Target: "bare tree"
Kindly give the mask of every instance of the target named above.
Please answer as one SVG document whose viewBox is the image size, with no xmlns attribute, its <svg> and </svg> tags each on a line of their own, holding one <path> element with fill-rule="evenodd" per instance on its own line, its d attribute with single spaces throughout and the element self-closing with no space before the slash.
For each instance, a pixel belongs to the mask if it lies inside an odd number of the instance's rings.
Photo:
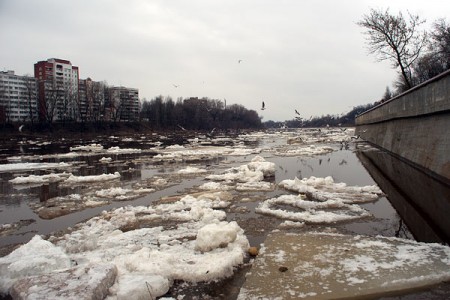
<svg viewBox="0 0 450 300">
<path fill-rule="evenodd" d="M 51 82 L 43 82 L 42 84 L 46 85 L 45 91 L 45 95 L 43 101 L 39 103 L 40 107 L 40 111 L 42 115 L 42 117 L 47 123 L 52 124 L 54 120 L 56 114 L 57 108 L 57 103 L 58 103 L 61 96 L 61 94 L 59 90 L 56 86 L 56 85 Z"/>
<path fill-rule="evenodd" d="M 431 51 L 436 54 L 437 57 L 445 70 L 450 68 L 450 24 L 447 24 L 445 19 L 438 19 L 433 25 L 433 30 L 431 33 Z"/>
<path fill-rule="evenodd" d="M 412 74 L 411 70 L 411 66 L 420 55 L 422 51 L 427 44 L 427 33 L 418 29 L 426 21 L 420 19 L 419 16 L 413 15 L 408 12 L 408 19 L 404 18 L 401 12 L 396 16 L 389 13 L 389 8 L 384 11 L 380 10 L 371 9 L 369 14 L 363 16 L 363 19 L 356 24 L 366 29 L 367 40 L 370 53 L 377 55 L 379 61 L 390 60 L 394 68 L 400 68 L 400 73 L 407 88 L 411 88 L 413 85 L 411 78 Z"/>
<path fill-rule="evenodd" d="M 383 102 L 389 100 L 392 96 L 392 94 L 388 86 L 387 86 L 384 94 L 381 100 Z"/>
<path fill-rule="evenodd" d="M 37 84 L 35 78 L 32 77 L 26 74 L 25 79 L 25 85 L 27 101 L 28 112 L 28 116 L 32 126 L 34 123 L 34 121 L 38 113 L 37 112 Z"/>
</svg>

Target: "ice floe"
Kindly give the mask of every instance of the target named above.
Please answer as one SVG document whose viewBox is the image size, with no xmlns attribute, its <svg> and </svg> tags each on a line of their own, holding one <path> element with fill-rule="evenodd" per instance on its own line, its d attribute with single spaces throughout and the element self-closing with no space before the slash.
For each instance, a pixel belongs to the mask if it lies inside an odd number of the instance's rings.
<svg viewBox="0 0 450 300">
<path fill-rule="evenodd" d="M 107 153 L 114 154 L 128 154 L 137 153 L 141 153 L 142 151 L 141 149 L 127 148 L 121 148 L 117 146 L 113 147 L 111 147 L 106 150 Z"/>
<path fill-rule="evenodd" d="M 347 221 L 370 216 L 371 214 L 360 206 L 347 204 L 339 200 L 327 200 L 322 202 L 310 201 L 304 199 L 302 195 L 281 195 L 280 197 L 268 199 L 261 203 L 255 210 L 258 213 L 270 215 L 283 219 L 285 219 L 313 224 L 333 223 L 343 221 Z M 277 208 L 282 205 L 286 208 Z"/>
<path fill-rule="evenodd" d="M 95 152 L 100 152 L 104 151 L 104 147 L 102 145 L 98 144 L 91 144 L 87 145 L 82 145 L 78 146 L 70 147 L 70 151 L 78 151 Z"/>
<path fill-rule="evenodd" d="M 307 145 L 307 146 L 298 147 L 292 148 L 288 147 L 280 148 L 276 150 L 275 154 L 279 156 L 307 156 L 320 155 L 328 153 L 335 151 L 334 147 L 326 146 Z"/>
<path fill-rule="evenodd" d="M 108 163 L 112 161 L 112 158 L 110 157 L 101 157 L 103 158 L 99 159 L 99 162 L 104 163 Z"/>
<path fill-rule="evenodd" d="M 255 182 L 262 181 L 266 177 L 274 176 L 275 170 L 275 163 L 265 161 L 265 159 L 260 156 L 255 156 L 249 164 L 239 166 L 228 169 L 222 174 L 213 174 L 206 177 L 207 179 L 215 181 L 238 182 Z"/>
<path fill-rule="evenodd" d="M 68 173 L 64 172 L 62 173 L 55 173 L 43 175 L 38 175 L 20 176 L 13 179 L 9 180 L 10 183 L 15 184 L 42 184 L 46 183 L 63 181 L 67 179 L 68 177 L 72 175 L 72 173 Z"/>
<path fill-rule="evenodd" d="M 106 181 L 110 180 L 119 179 L 121 176 L 119 172 L 115 172 L 114 174 L 104 174 L 98 175 L 78 176 L 72 175 L 65 180 L 65 183 L 82 183 L 93 182 Z"/>
<path fill-rule="evenodd" d="M 48 163 L 50 162 L 44 163 L 33 163 L 29 162 L 31 163 L 19 163 L 1 164 L 0 167 L 0 172 L 24 171 L 31 170 L 55 169 L 61 169 L 68 168 L 72 166 L 72 164 L 63 162 L 57 163 Z"/>
<path fill-rule="evenodd" d="M 108 212 L 103 212 L 99 217 L 95 217 L 79 225 L 70 233 L 58 238 L 54 237 L 47 241 L 37 236 L 28 243 L 4 257 L 0 258 L 0 293 L 4 295 L 8 293 L 15 280 L 33 275 L 47 274 L 74 267 L 75 263 L 80 267 L 96 264 L 114 264 L 118 271 L 115 283 L 110 289 L 110 299 L 138 299 L 148 297 L 148 290 L 146 283 L 150 285 L 154 297 L 163 295 L 175 279 L 193 282 L 215 280 L 231 276 L 235 267 L 242 263 L 249 245 L 242 229 L 234 222 L 225 222 L 225 212 L 215 209 L 230 206 L 229 197 L 222 192 L 217 193 L 205 193 L 196 197 L 186 196 L 177 201 L 148 207 L 124 207 Z M 174 222 L 170 228 L 139 226 L 157 220 L 164 220 Z"/>
<path fill-rule="evenodd" d="M 208 171 L 205 169 L 189 166 L 188 166 L 185 168 L 177 171 L 178 174 L 192 174 L 205 173 Z"/>
<path fill-rule="evenodd" d="M 361 186 L 363 187 L 355 186 L 349 186 L 345 183 L 335 183 L 332 177 L 328 176 L 324 178 L 320 178 L 312 176 L 309 178 L 298 179 L 296 176 L 294 180 L 284 180 L 279 183 L 280 186 L 288 190 L 293 191 L 307 195 L 315 200 L 323 201 L 332 200 L 339 200 L 345 203 L 359 203 L 375 201 L 382 195 L 382 191 L 375 185 Z"/>
</svg>

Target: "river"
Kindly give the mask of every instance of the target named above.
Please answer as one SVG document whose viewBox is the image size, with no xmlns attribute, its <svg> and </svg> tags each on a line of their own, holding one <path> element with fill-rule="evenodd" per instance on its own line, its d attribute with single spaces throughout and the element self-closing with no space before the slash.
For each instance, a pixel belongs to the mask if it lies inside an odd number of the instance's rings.
<svg viewBox="0 0 450 300">
<path fill-rule="evenodd" d="M 334 182 L 357 187 L 377 185 L 382 191 L 374 201 L 363 201 L 357 205 L 366 212 L 362 217 L 355 216 L 356 212 L 343 221 L 319 222 L 307 221 L 301 229 L 287 228 L 287 232 L 326 230 L 352 235 L 395 237 L 422 242 L 448 244 L 450 240 L 448 231 L 449 193 L 448 187 L 418 173 L 400 161 L 352 136 L 353 128 L 332 128 L 254 132 L 229 137 L 217 135 L 213 139 L 200 134 L 182 137 L 152 133 L 126 136 L 103 136 L 87 139 L 36 139 L 29 137 L 18 137 L 1 146 L 0 155 L 0 238 L 1 255 L 6 255 L 18 245 L 30 241 L 35 234 L 57 237 L 69 232 L 77 224 L 107 211 L 127 206 L 147 206 L 166 202 L 179 195 L 200 193 L 207 176 L 224 174 L 227 170 L 247 164 L 257 156 L 276 165 L 272 174 L 264 178 L 265 185 L 238 190 L 236 185 L 226 189 L 231 196 L 233 204 L 224 209 L 227 222 L 236 221 L 244 231 L 250 246 L 261 247 L 269 233 L 280 228 L 283 219 L 273 214 L 258 213 L 257 209 L 264 200 L 292 193 L 278 185 L 281 181 L 315 177 L 322 179 L 330 176 Z M 225 288 L 219 288 L 217 284 L 187 285 L 177 282 L 171 287 L 170 296 L 188 295 L 193 297 L 236 298 L 246 272 L 252 263 L 247 264 L 230 279 L 221 282 Z M 450 295 L 448 285 L 406 294 L 429 296 L 436 292 Z M 348 217 L 347 211 L 324 208 L 327 217 Z M 277 204 L 276 209 L 296 213 L 300 210 L 286 204 Z M 423 209 L 431 205 L 434 209 Z"/>
</svg>

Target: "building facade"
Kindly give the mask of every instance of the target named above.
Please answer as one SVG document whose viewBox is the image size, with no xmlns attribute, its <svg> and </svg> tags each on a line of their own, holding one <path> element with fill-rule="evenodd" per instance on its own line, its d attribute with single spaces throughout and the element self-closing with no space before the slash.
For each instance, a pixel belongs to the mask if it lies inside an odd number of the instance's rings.
<svg viewBox="0 0 450 300">
<path fill-rule="evenodd" d="M 133 88 L 121 87 L 108 87 L 105 93 L 105 119 L 111 121 L 121 121 L 125 122 L 132 121 L 137 121 L 139 118 L 139 112 L 140 106 L 138 89 Z"/>
<path fill-rule="evenodd" d="M 80 79 L 79 82 L 79 117 L 78 121 L 85 122 L 95 122 L 99 121 L 104 120 L 105 112 L 105 94 L 107 91 L 106 83 L 102 82 L 98 82 L 94 81 L 90 78 L 85 79 Z"/>
<path fill-rule="evenodd" d="M 34 66 L 34 75 L 38 83 L 39 114 L 41 119 L 50 122 L 64 120 L 77 120 L 79 117 L 79 101 L 78 96 L 79 74 L 79 70 L 77 66 L 73 66 L 70 61 L 56 58 L 51 58 L 45 61 L 39 61 Z"/>
<path fill-rule="evenodd" d="M 0 73 L 0 120 L 2 123 L 7 122 L 28 122 L 36 120 L 38 116 L 37 93 L 37 83 L 36 79 L 32 77 L 15 75 L 15 71 L 5 71 Z"/>
</svg>

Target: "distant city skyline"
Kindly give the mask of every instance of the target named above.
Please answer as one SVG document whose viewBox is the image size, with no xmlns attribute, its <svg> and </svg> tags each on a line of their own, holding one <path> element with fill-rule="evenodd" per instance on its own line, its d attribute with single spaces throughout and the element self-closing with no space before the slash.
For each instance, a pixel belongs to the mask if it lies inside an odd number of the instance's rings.
<svg viewBox="0 0 450 300">
<path fill-rule="evenodd" d="M 137 88 L 141 99 L 151 99 L 159 95 L 176 98 L 205 97 L 222 100 L 226 99 L 228 104 L 236 103 L 257 111 L 264 121 L 281 121 L 293 119 L 297 116 L 295 109 L 305 118 L 327 114 L 347 113 L 352 107 L 377 101 L 383 96 L 386 86 L 391 87 L 397 75 L 388 62 L 376 62 L 375 56 L 368 55 L 362 28 L 355 24 L 372 8 L 389 8 L 392 13 L 402 12 L 416 14 L 427 20 L 425 30 L 436 20 L 450 15 L 450 4 L 445 1 L 395 1 L 357 0 L 339 1 L 324 0 L 304 3 L 300 1 L 211 1 L 203 0 L 181 1 L 106 1 L 2 0 L 0 4 L 0 36 L 7 46 L 0 47 L 0 70 L 14 70 L 16 75 L 33 75 L 33 66 L 38 61 L 54 58 L 69 60 L 80 69 L 80 78 L 106 82 L 111 85 Z M 265 110 L 261 110 L 261 101 L 265 102 Z"/>
</svg>

